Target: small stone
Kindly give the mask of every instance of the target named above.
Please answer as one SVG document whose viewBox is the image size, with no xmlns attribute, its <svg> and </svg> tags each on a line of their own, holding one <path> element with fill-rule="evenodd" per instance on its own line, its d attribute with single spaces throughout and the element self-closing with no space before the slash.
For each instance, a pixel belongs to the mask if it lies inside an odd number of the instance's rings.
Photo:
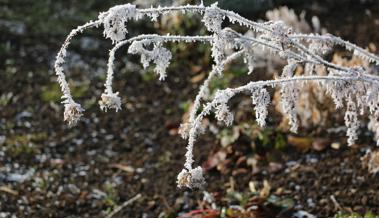
<svg viewBox="0 0 379 218">
<path fill-rule="evenodd" d="M 337 142 L 335 142 L 331 144 L 331 147 L 336 150 L 340 149 L 341 144 Z"/>
</svg>

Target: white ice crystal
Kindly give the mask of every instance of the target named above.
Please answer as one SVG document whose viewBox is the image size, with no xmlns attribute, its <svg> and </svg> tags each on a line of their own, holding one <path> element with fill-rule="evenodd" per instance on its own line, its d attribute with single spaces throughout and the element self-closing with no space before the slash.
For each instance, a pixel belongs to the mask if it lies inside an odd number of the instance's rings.
<svg viewBox="0 0 379 218">
<path fill-rule="evenodd" d="M 191 170 L 184 169 L 178 174 L 177 179 L 177 184 L 179 188 L 186 187 L 193 189 L 194 188 L 203 188 L 203 187 L 205 184 L 205 180 L 203 176 L 203 169 L 200 167 L 196 167 L 198 168 L 190 169 Z"/>
<path fill-rule="evenodd" d="M 241 44 L 244 50 L 244 63 L 247 65 L 248 69 L 248 74 L 250 74 L 254 71 L 256 63 L 256 59 L 254 55 L 254 49 L 250 42 L 245 42 Z"/>
<path fill-rule="evenodd" d="M 292 83 L 288 83 L 281 85 L 280 93 L 281 95 L 281 105 L 282 111 L 286 114 L 289 121 L 290 127 L 291 125 L 290 130 L 293 132 L 297 132 L 298 126 L 298 121 L 296 104 L 299 98 L 299 88 L 298 88 L 296 83 L 294 82 L 290 82 Z M 291 62 L 283 68 L 282 78 L 289 78 L 293 77 L 295 69 L 297 65 Z"/>
<path fill-rule="evenodd" d="M 216 114 L 215 116 L 220 122 L 224 122 L 226 126 L 231 126 L 233 122 L 234 118 L 234 116 L 230 111 L 228 105 L 224 103 L 220 103 L 222 104 L 217 105 L 215 109 L 216 110 Z"/>
<path fill-rule="evenodd" d="M 101 13 L 99 16 L 99 20 L 103 23 L 104 27 L 104 36 L 111 39 L 113 43 L 115 43 L 124 39 L 127 32 L 126 22 L 136 17 L 136 13 L 137 13 L 135 5 L 129 4 L 124 4 L 126 5 L 121 5 L 115 6 L 111 8 L 106 12 Z"/>
<path fill-rule="evenodd" d="M 218 120 L 218 121 L 223 122 L 228 126 L 232 125 L 234 119 L 234 115 L 231 113 L 227 104 L 227 103 L 229 100 L 233 95 L 233 93 L 232 93 L 227 90 L 225 91 L 217 91 L 214 98 L 217 103 L 217 104 L 215 107 L 215 115 Z"/>
<path fill-rule="evenodd" d="M 178 134 L 179 133 L 183 139 L 187 139 L 189 135 L 190 125 L 189 123 L 183 123 L 181 124 L 180 125 Z"/>
<path fill-rule="evenodd" d="M 115 109 L 116 112 L 121 109 L 121 100 L 119 96 L 118 95 L 119 93 L 117 92 L 115 93 L 104 93 L 101 95 L 101 99 L 99 102 L 100 107 L 103 111 L 107 112 L 108 109 Z"/>
<path fill-rule="evenodd" d="M 351 82 L 349 81 L 329 81 L 325 82 L 326 86 L 326 90 L 327 92 L 332 98 L 335 104 L 337 109 L 342 108 L 343 106 L 344 100 L 348 95 L 351 91 L 353 91 Z M 334 75 L 334 72 L 333 72 L 329 75 Z"/>
<path fill-rule="evenodd" d="M 63 102 L 64 104 L 65 109 L 64 112 L 64 121 L 67 121 L 69 125 L 75 125 L 79 120 L 83 114 L 84 110 L 80 105 L 72 101 L 68 100 L 67 100 Z"/>
<path fill-rule="evenodd" d="M 270 103 L 270 96 L 267 90 L 263 88 L 257 88 L 253 90 L 252 91 L 252 96 L 251 96 L 253 104 L 255 105 L 255 111 L 257 123 L 262 127 L 263 127 L 266 125 L 266 121 L 265 121 L 268 114 L 268 112 L 267 108 Z"/>
<path fill-rule="evenodd" d="M 217 3 L 215 3 L 208 7 L 206 9 L 202 20 L 204 23 L 204 24 L 209 31 L 217 33 L 217 32 L 221 31 L 222 27 L 222 23 L 225 16 L 226 15 L 221 14 L 220 11 L 217 6 Z"/>
<path fill-rule="evenodd" d="M 350 146 L 354 144 L 358 137 L 357 132 L 359 125 L 357 109 L 356 104 L 353 100 L 351 96 L 348 99 L 347 104 L 347 108 L 344 119 L 345 119 L 345 124 L 347 127 L 348 145 Z"/>
<path fill-rule="evenodd" d="M 162 47 L 158 47 L 153 50 L 153 62 L 155 63 L 156 67 L 155 66 L 155 71 L 159 76 L 159 80 L 165 80 L 167 73 L 166 71 L 169 65 L 170 65 L 170 61 L 172 57 L 172 56 L 171 52 L 167 49 Z"/>
<path fill-rule="evenodd" d="M 171 52 L 167 49 L 160 46 L 160 44 L 154 44 L 153 50 L 149 50 L 144 47 L 147 46 L 153 42 L 149 40 L 145 40 L 147 41 L 134 41 L 131 45 L 128 50 L 129 53 L 133 54 L 137 54 L 141 55 L 141 62 L 144 68 L 147 68 L 150 64 L 150 62 L 153 62 L 156 66 L 154 70 L 159 76 L 159 80 L 165 80 L 167 73 L 166 71 L 170 63 L 172 56 Z"/>
</svg>

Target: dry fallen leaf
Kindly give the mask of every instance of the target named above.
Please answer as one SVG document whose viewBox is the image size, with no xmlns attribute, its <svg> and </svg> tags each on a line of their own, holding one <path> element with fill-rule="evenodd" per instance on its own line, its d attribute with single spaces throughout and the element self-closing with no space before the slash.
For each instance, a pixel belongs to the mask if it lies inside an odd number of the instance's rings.
<svg viewBox="0 0 379 218">
<path fill-rule="evenodd" d="M 18 195 L 18 192 L 14 190 L 7 186 L 0 186 L 0 190 L 1 192 L 5 192 L 16 196 Z"/>
<path fill-rule="evenodd" d="M 205 74 L 203 73 L 199 73 L 201 74 L 198 74 L 192 77 L 191 79 L 191 83 L 197 83 L 201 81 L 205 78 Z"/>
<path fill-rule="evenodd" d="M 263 183 L 263 187 L 260 192 L 260 197 L 265 199 L 269 197 L 270 193 L 271 187 L 266 179 L 265 181 L 264 179 Z"/>
<path fill-rule="evenodd" d="M 209 170 L 214 168 L 219 165 L 223 163 L 226 159 L 227 154 L 226 153 L 224 150 L 219 150 L 219 151 L 215 153 L 210 155 L 207 160 L 204 164 L 204 166 L 203 166 L 205 170 Z"/>
<path fill-rule="evenodd" d="M 287 138 L 289 144 L 290 144 L 297 148 L 298 150 L 305 151 L 309 150 L 311 148 L 313 141 L 313 139 L 309 137 L 301 137 L 289 135 Z"/>
<path fill-rule="evenodd" d="M 116 168 L 123 171 L 130 173 L 134 173 L 135 171 L 136 170 L 132 167 L 127 165 L 119 164 L 111 164 L 110 167 L 112 168 Z"/>
<path fill-rule="evenodd" d="M 247 174 L 249 171 L 247 169 L 243 168 L 239 168 L 232 171 L 232 173 L 233 176 L 236 176 L 240 174 Z"/>
<path fill-rule="evenodd" d="M 204 68 L 200 65 L 195 65 L 191 67 L 191 72 L 196 73 L 198 73 Z"/>
</svg>

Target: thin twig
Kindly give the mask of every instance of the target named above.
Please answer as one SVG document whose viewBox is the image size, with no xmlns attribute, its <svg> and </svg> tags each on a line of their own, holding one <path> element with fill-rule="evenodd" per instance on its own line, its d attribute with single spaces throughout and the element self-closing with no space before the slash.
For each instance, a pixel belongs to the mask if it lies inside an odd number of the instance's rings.
<svg viewBox="0 0 379 218">
<path fill-rule="evenodd" d="M 142 197 L 142 196 L 140 193 L 138 194 L 134 197 L 125 202 L 121 205 L 116 208 L 107 216 L 106 217 L 106 218 L 110 218 L 112 217 L 119 212 L 124 208 L 131 204 L 135 201 Z"/>
<path fill-rule="evenodd" d="M 342 208 L 341 206 L 338 202 L 334 196 L 335 195 L 331 195 L 330 198 L 334 205 L 336 210 L 344 210 L 343 206 Z"/>
</svg>

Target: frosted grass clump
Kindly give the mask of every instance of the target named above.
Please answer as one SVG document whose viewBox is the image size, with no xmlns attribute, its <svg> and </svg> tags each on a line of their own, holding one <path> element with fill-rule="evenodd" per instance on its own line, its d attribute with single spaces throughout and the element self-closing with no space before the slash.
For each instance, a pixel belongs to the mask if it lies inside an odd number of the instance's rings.
<svg viewBox="0 0 379 218">
<path fill-rule="evenodd" d="M 115 54 L 121 47 L 129 45 L 128 53 L 140 56 L 143 67 L 148 67 L 152 63 L 156 65 L 154 70 L 158 75 L 160 80 L 164 80 L 167 75 L 167 70 L 172 58 L 171 52 L 164 47 L 165 43 L 171 42 L 198 43 L 208 43 L 211 47 L 211 54 L 214 63 L 211 70 L 201 86 L 190 111 L 188 121 L 181 124 L 180 133 L 187 142 L 184 167 L 177 177 L 178 187 L 201 188 L 204 184 L 203 170 L 200 166 L 194 167 L 194 158 L 193 151 L 196 140 L 204 131 L 206 127 L 202 121 L 207 116 L 214 113 L 217 120 L 226 125 L 232 125 L 234 116 L 228 105 L 230 99 L 239 94 L 244 93 L 251 95 L 257 122 L 260 126 L 265 126 L 271 99 L 268 89 L 276 88 L 280 89 L 281 106 L 289 121 L 291 131 L 296 132 L 299 126 L 296 104 L 299 99 L 299 88 L 310 83 L 318 87 L 333 98 L 336 108 L 345 108 L 345 122 L 347 129 L 348 144 L 353 145 L 357 138 L 357 134 L 360 124 L 359 119 L 361 115 L 368 114 L 370 121 L 368 126 L 375 134 L 379 143 L 379 76 L 370 74 L 369 70 L 363 66 L 347 67 L 329 62 L 323 55 L 337 45 L 343 47 L 353 55 L 368 61 L 372 64 L 379 64 L 379 58 L 368 51 L 338 37 L 329 34 L 325 35 L 296 33 L 293 29 L 279 20 L 260 23 L 249 20 L 231 11 L 221 9 L 215 4 L 210 6 L 198 5 L 190 5 L 139 9 L 130 4 L 114 6 L 107 11 L 100 13 L 98 20 L 92 21 L 71 31 L 58 53 L 55 65 L 55 71 L 63 94 L 64 114 L 64 120 L 73 125 L 78 122 L 84 111 L 80 105 L 73 100 L 69 86 L 64 73 L 64 65 L 67 49 L 73 37 L 89 28 L 104 26 L 104 37 L 111 39 L 115 45 L 109 52 L 108 66 L 104 92 L 99 102 L 100 108 L 105 111 L 112 109 L 117 111 L 121 109 L 121 99 L 118 92 L 113 92 L 112 85 L 114 70 Z M 209 92 L 209 85 L 211 81 L 223 76 L 225 67 L 241 57 L 244 61 L 250 73 L 254 73 L 255 53 L 264 50 L 265 54 L 281 59 L 287 63 L 280 76 L 271 80 L 251 81 L 245 85 L 218 90 L 213 94 Z M 127 23 L 133 20 L 148 19 L 154 22 L 163 14 L 180 13 L 196 13 L 202 16 L 202 20 L 210 35 L 194 36 L 143 34 L 127 38 Z M 238 25 L 246 30 L 250 34 L 242 34 L 231 28 L 230 24 Z M 306 70 L 302 75 L 296 75 L 297 66 Z M 315 68 L 321 68 L 325 69 L 321 75 Z"/>
</svg>

